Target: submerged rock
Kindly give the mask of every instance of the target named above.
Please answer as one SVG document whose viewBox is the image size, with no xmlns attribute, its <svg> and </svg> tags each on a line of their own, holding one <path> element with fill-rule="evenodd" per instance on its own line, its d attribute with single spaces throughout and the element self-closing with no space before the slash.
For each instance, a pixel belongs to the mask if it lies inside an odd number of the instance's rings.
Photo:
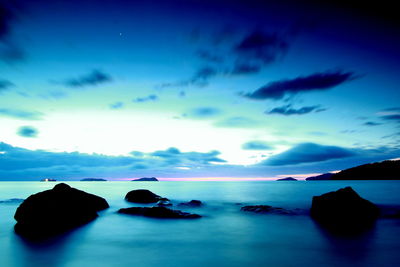
<svg viewBox="0 0 400 267">
<path fill-rule="evenodd" d="M 267 205 L 255 205 L 253 206 L 244 206 L 240 209 L 243 211 L 258 213 L 268 213 L 281 214 L 290 215 L 294 214 L 294 212 L 278 207 L 274 207 Z"/>
<path fill-rule="evenodd" d="M 156 205 L 159 206 L 164 207 L 168 206 L 172 206 L 173 204 L 168 200 L 170 199 L 165 198 L 161 198 L 157 203 Z"/>
<path fill-rule="evenodd" d="M 138 190 L 133 190 L 127 193 L 126 197 L 125 195 L 125 200 L 136 203 L 155 203 L 157 202 L 162 198 L 158 195 L 157 195 L 150 191 L 145 189 L 136 189 Z"/>
<path fill-rule="evenodd" d="M 188 219 L 199 218 L 202 216 L 201 215 L 184 212 L 179 210 L 175 210 L 164 207 L 133 207 L 129 208 L 123 208 L 118 211 L 118 213 L 128 214 L 133 215 L 141 215 L 146 217 L 163 218 L 177 218 Z"/>
<path fill-rule="evenodd" d="M 94 220 L 98 216 L 97 211 L 108 208 L 109 206 L 106 200 L 98 196 L 73 188 L 66 184 L 62 183 L 56 185 L 53 189 L 44 191 L 30 196 L 18 207 L 14 216 L 17 223 L 15 226 L 15 232 L 26 238 L 36 240 L 45 239 L 52 236 L 57 235 Z"/>
<path fill-rule="evenodd" d="M 320 196 L 314 196 L 312 201 L 311 216 L 318 222 L 330 230 L 343 233 L 350 233 L 362 231 L 372 226 L 379 215 L 379 208 L 374 204 L 367 200 L 362 198 L 350 187 L 346 187 L 333 192 L 326 193 Z"/>
<path fill-rule="evenodd" d="M 192 200 L 188 202 L 179 203 L 179 206 L 197 207 L 199 207 L 203 205 L 203 203 L 199 200 Z"/>
</svg>

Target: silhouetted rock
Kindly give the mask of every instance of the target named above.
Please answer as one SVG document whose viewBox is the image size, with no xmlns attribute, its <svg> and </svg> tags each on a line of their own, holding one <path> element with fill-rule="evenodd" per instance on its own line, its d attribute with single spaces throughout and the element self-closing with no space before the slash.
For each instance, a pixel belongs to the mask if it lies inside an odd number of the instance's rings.
<svg viewBox="0 0 400 267">
<path fill-rule="evenodd" d="M 147 177 L 142 177 L 144 178 L 135 179 L 130 181 L 158 181 L 158 179 L 154 177 L 149 178 Z"/>
<path fill-rule="evenodd" d="M 98 215 L 96 212 L 110 207 L 104 198 L 73 188 L 66 184 L 62 183 L 56 185 L 53 189 L 44 191 L 30 196 L 18 207 L 14 216 L 17 223 L 15 226 L 15 232 L 29 239 L 37 240 L 44 239 L 52 236 L 57 235 L 94 220 Z"/>
<path fill-rule="evenodd" d="M 390 160 L 386 161 L 368 164 L 362 165 L 344 170 L 332 176 L 331 180 L 400 180 L 400 160 Z"/>
<path fill-rule="evenodd" d="M 281 208 L 277 207 L 273 207 L 268 205 L 256 205 L 252 206 L 245 206 L 240 209 L 243 211 L 258 213 L 268 213 L 281 214 L 290 215 L 294 214 L 294 212 Z"/>
<path fill-rule="evenodd" d="M 332 231 L 340 233 L 352 233 L 361 232 L 373 225 L 373 224 L 379 215 L 379 208 L 369 201 L 362 198 L 350 187 L 346 187 L 333 192 L 326 193 L 320 196 L 314 196 L 312 201 L 311 216 L 322 225 Z"/>
<path fill-rule="evenodd" d="M 169 200 L 168 198 L 160 198 L 160 199 L 157 203 L 156 205 L 162 207 L 171 206 L 173 205 Z"/>
<path fill-rule="evenodd" d="M 202 202 L 199 200 L 192 200 L 188 202 L 179 203 L 179 206 L 197 207 L 198 207 L 202 206 Z"/>
<path fill-rule="evenodd" d="M 125 200 L 136 203 L 154 203 L 158 202 L 161 198 L 161 197 L 155 194 L 148 190 L 144 189 L 136 189 L 138 190 L 133 190 L 127 193 L 126 197 L 125 195 Z"/>
<path fill-rule="evenodd" d="M 85 178 L 83 179 L 79 180 L 81 181 L 108 181 L 106 179 L 98 178 Z"/>
<path fill-rule="evenodd" d="M 296 181 L 298 180 L 292 177 L 289 177 L 285 178 L 278 179 L 275 181 Z"/>
<path fill-rule="evenodd" d="M 123 208 L 118 211 L 120 213 L 134 215 L 140 215 L 148 217 L 161 218 L 178 218 L 187 219 L 200 218 L 201 216 L 197 214 L 193 214 L 177 210 L 170 209 L 165 207 L 132 207 L 130 208 Z"/>
<path fill-rule="evenodd" d="M 334 174 L 332 173 L 327 173 L 323 174 L 316 176 L 309 177 L 304 180 L 308 181 L 312 181 L 325 180 L 330 180 L 331 178 Z"/>
</svg>

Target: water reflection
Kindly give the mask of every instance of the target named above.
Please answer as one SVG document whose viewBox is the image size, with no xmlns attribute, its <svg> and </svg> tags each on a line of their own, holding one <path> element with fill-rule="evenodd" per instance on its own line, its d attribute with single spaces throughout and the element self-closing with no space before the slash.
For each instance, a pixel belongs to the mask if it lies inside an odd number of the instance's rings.
<svg viewBox="0 0 400 267">
<path fill-rule="evenodd" d="M 15 262 L 14 266 L 28 266 L 32 267 L 41 266 L 61 266 L 66 264 L 68 260 L 74 253 L 74 247 L 76 248 L 75 244 L 84 240 L 87 233 L 91 227 L 90 224 L 88 224 L 52 238 L 42 241 L 32 241 L 22 237 L 15 233 L 12 236 L 10 240 L 11 253 L 13 253 L 12 258 Z"/>
</svg>

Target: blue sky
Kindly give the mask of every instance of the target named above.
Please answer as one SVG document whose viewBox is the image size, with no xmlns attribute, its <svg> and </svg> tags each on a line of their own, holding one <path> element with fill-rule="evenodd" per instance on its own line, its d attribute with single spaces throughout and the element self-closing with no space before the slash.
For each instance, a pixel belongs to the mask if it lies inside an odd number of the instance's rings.
<svg viewBox="0 0 400 267">
<path fill-rule="evenodd" d="M 102 177 L 113 179 L 147 176 L 166 178 L 219 177 L 257 178 L 334 171 L 373 161 L 396 158 L 400 156 L 400 109 L 398 31 L 398 25 L 381 10 L 381 16 L 370 17 L 367 9 L 351 13 L 344 7 L 331 4 L 305 4 L 300 1 L 287 1 L 282 4 L 254 1 L 117 1 L 0 1 L 0 179 L 7 180 L 39 179 L 45 177 L 64 179 L 78 179 L 84 177 Z"/>
</svg>

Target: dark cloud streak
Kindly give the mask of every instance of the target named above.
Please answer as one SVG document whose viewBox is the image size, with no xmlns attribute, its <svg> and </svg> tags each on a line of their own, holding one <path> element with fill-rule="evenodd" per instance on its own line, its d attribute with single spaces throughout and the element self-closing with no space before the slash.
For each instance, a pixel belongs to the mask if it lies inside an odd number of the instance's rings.
<svg viewBox="0 0 400 267">
<path fill-rule="evenodd" d="M 245 94 L 244 96 L 251 99 L 258 100 L 262 100 L 269 99 L 278 100 L 283 98 L 288 95 L 292 95 L 312 91 L 316 91 L 327 90 L 334 87 L 349 81 L 353 80 L 358 77 L 352 72 L 345 72 L 337 71 L 335 72 L 323 72 L 317 73 L 307 76 L 302 76 L 292 79 L 288 79 L 272 82 L 262 87 L 251 93 Z"/>
</svg>

